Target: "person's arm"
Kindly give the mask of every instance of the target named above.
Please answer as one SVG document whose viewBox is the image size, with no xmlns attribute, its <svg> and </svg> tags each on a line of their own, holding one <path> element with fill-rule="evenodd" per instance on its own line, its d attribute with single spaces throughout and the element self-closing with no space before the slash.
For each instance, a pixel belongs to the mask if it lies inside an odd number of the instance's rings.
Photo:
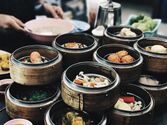
<svg viewBox="0 0 167 125">
<path fill-rule="evenodd" d="M 20 20 L 13 16 L 12 16 L 5 14 L 0 14 L 0 28 L 4 28 L 5 29 L 10 28 L 20 31 L 25 31 L 24 28 L 24 23 Z"/>
<path fill-rule="evenodd" d="M 53 5 L 52 5 L 48 3 L 44 0 L 37 0 L 37 2 L 36 0 L 37 4 L 41 4 L 46 12 L 50 14 L 55 18 L 63 18 L 63 15 L 64 13 L 61 7 Z"/>
</svg>

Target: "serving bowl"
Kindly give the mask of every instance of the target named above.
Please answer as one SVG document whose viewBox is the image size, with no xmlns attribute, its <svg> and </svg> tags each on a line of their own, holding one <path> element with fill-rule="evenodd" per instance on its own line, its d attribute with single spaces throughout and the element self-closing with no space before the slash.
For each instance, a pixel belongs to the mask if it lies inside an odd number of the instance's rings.
<svg viewBox="0 0 167 125">
<path fill-rule="evenodd" d="M 159 38 L 153 37 L 155 38 L 145 38 L 140 40 L 134 44 L 134 48 L 143 56 L 144 60 L 143 63 L 144 61 L 144 68 L 143 68 L 145 72 L 158 73 L 156 74 L 161 73 L 163 73 L 161 74 L 167 73 L 167 53 L 156 53 L 145 50 L 145 47 L 150 46 L 157 45 L 161 45 L 167 48 L 167 43 L 166 41 Z"/>
<path fill-rule="evenodd" d="M 10 120 L 3 125 L 33 125 L 29 120 L 25 119 L 17 118 L 18 119 L 14 119 Z"/>
<path fill-rule="evenodd" d="M 13 52 L 11 57 L 10 60 L 10 75 L 12 79 L 16 82 L 20 84 L 29 85 L 42 85 L 52 83 L 57 81 L 61 79 L 60 78 L 62 71 L 62 55 L 55 49 L 51 47 L 43 45 L 28 45 L 30 46 L 26 46 L 19 48 Z M 32 52 L 39 52 L 41 55 L 41 57 L 45 57 L 47 60 L 47 62 L 39 63 L 35 63 L 37 64 L 22 61 L 23 58 L 25 57 L 29 57 L 29 54 L 30 56 Z"/>
<path fill-rule="evenodd" d="M 1 80 L 0 81 L 0 95 L 4 95 L 5 93 L 6 88 L 13 83 L 15 82 L 11 79 L 3 79 Z"/>
<path fill-rule="evenodd" d="M 156 75 L 150 74 L 152 75 L 141 75 L 141 78 L 145 77 L 146 79 L 146 81 L 141 81 L 141 79 L 139 80 L 137 85 L 142 88 L 148 91 L 152 96 L 153 98 L 154 96 L 155 101 L 155 105 L 158 106 L 164 104 L 166 104 L 167 102 L 167 80 L 164 78 L 166 77 L 164 74 L 163 78 L 159 77 Z M 159 82 L 153 85 L 148 83 L 148 82 L 152 82 L 154 81 L 150 81 L 150 79 L 156 81 L 157 81 Z M 145 82 L 145 84 L 141 83 L 144 82 Z"/>
<path fill-rule="evenodd" d="M 66 113 L 71 112 L 75 112 L 79 114 L 80 114 L 81 117 L 85 120 L 85 119 L 89 119 L 90 120 L 90 124 L 87 125 L 107 125 L 107 120 L 106 116 L 101 113 L 89 113 L 85 111 L 80 111 L 73 109 L 65 104 L 62 100 L 59 100 L 48 109 L 45 115 L 44 122 L 45 120 L 45 125 L 58 125 L 61 123 L 62 119 L 61 117 L 63 117 Z M 58 123 L 59 121 L 59 124 Z"/>
<path fill-rule="evenodd" d="M 25 23 L 25 29 L 30 37 L 36 41 L 43 44 L 51 44 L 55 38 L 57 36 L 61 34 L 63 34 L 71 32 L 74 28 L 73 24 L 71 24 L 73 23 L 67 20 L 58 19 L 50 18 L 41 18 L 39 19 L 34 19 L 29 21 Z"/>
<path fill-rule="evenodd" d="M 129 84 L 121 88 L 121 93 L 122 97 L 124 95 L 136 96 L 134 97 L 138 99 L 142 102 L 143 106 L 140 110 L 133 111 L 129 111 L 122 109 L 115 109 L 117 108 L 111 109 L 110 116 L 111 121 L 110 122 L 116 125 L 149 125 L 153 118 L 153 112 L 154 106 L 155 104 L 153 99 L 151 95 L 145 90 L 141 88 L 136 86 L 136 85 Z"/>
<path fill-rule="evenodd" d="M 119 75 L 121 80 L 121 85 L 137 82 L 140 77 L 142 70 L 143 59 L 141 55 L 133 48 L 129 46 L 120 44 L 108 44 L 100 47 L 95 51 L 93 57 L 94 61 L 98 62 L 99 63 L 103 64 L 111 68 L 114 68 Z M 127 51 L 134 59 L 135 60 L 131 63 L 118 63 L 109 61 L 107 58 L 111 53 L 115 53 L 122 50 L 125 51 Z"/>
<path fill-rule="evenodd" d="M 145 31 L 143 32 L 145 37 L 151 37 L 155 35 L 156 34 L 157 34 L 159 27 L 161 23 L 161 19 L 152 19 L 156 24 L 156 26 L 150 31 Z M 130 15 L 127 20 L 125 24 L 126 25 L 131 26 L 131 24 L 130 23 L 133 18 L 137 18 L 139 16 L 137 15 L 133 15 L 135 14 L 131 15 Z"/>
<path fill-rule="evenodd" d="M 6 111 L 8 115 L 12 118 L 22 118 L 27 119 L 33 122 L 34 123 L 42 124 L 44 116 L 44 114 L 48 107 L 52 105 L 59 97 L 60 95 L 60 89 L 53 84 L 40 86 L 26 86 L 15 83 L 13 84 L 7 88 L 5 95 Z"/>
<path fill-rule="evenodd" d="M 73 64 L 73 65 L 67 68 L 64 72 L 62 76 L 61 91 L 61 95 L 64 102 L 68 105 L 78 110 L 93 111 L 101 111 L 109 108 L 113 106 L 118 98 L 119 96 L 119 87 L 120 79 L 118 75 L 115 71 L 115 70 L 111 68 L 100 64 L 95 62 L 81 62 L 79 63 Z M 75 83 L 74 82 L 75 77 L 79 74 L 81 75 L 80 73 L 81 71 L 86 74 L 91 74 L 86 76 L 88 76 L 92 75 L 95 79 L 95 75 L 98 76 L 104 77 L 108 80 L 108 84 L 104 86 L 94 87 L 83 86 Z"/>
<path fill-rule="evenodd" d="M 52 45 L 55 48 L 63 55 L 63 67 L 64 69 L 73 64 L 78 62 L 87 61 L 91 61 L 93 56 L 93 52 L 94 52 L 98 45 L 98 42 L 90 35 L 83 33 L 67 33 L 69 34 L 64 34 L 57 37 L 54 41 Z M 65 44 L 70 42 L 75 43 L 80 43 L 84 45 L 86 46 L 82 48 L 69 48 L 62 46 Z"/>
<path fill-rule="evenodd" d="M 108 27 L 104 32 L 104 36 L 102 41 L 104 45 L 105 44 L 122 44 L 126 45 L 133 46 L 134 43 L 140 39 L 142 39 L 144 36 L 142 31 L 138 29 L 127 26 L 110 26 L 112 27 Z M 127 28 L 131 30 L 132 32 L 136 33 L 136 36 L 134 37 L 128 37 L 120 36 L 116 35 L 124 28 Z"/>
</svg>

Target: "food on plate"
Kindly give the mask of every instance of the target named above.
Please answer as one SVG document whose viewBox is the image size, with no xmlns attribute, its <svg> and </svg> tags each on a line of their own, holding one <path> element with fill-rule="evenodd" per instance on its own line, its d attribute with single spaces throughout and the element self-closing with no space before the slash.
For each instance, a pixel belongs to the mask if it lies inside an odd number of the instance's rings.
<svg viewBox="0 0 167 125">
<path fill-rule="evenodd" d="M 130 30 L 132 29 L 128 28 L 122 28 L 121 30 L 117 35 L 117 36 L 124 37 L 136 37 L 138 35 L 134 32 Z"/>
<path fill-rule="evenodd" d="M 146 85 L 155 86 L 159 85 L 161 83 L 159 81 L 152 77 L 146 76 L 141 76 L 139 80 L 139 83 Z"/>
<path fill-rule="evenodd" d="M 135 59 L 130 55 L 129 55 L 127 51 L 123 50 L 121 51 L 117 51 L 119 52 L 109 54 L 109 56 L 107 56 L 107 60 L 115 63 L 132 63 Z"/>
<path fill-rule="evenodd" d="M 78 112 L 72 111 L 68 111 L 70 112 L 64 113 L 66 114 L 62 116 L 58 121 L 58 125 L 91 125 L 91 121 L 90 120 L 83 117 L 82 118 L 82 114 L 81 116 Z"/>
<path fill-rule="evenodd" d="M 64 44 L 63 43 L 63 47 L 68 48 L 76 49 L 88 47 L 86 45 L 81 43 L 75 42 L 69 42 Z"/>
<path fill-rule="evenodd" d="M 35 51 L 31 52 L 30 56 L 26 56 L 21 58 L 20 61 L 24 63 L 36 64 L 48 62 L 49 60 L 45 57 L 41 56 L 39 52 Z"/>
<path fill-rule="evenodd" d="M 163 47 L 165 46 L 159 45 L 152 45 L 154 46 L 149 46 L 145 47 L 145 50 L 148 51 L 156 53 L 167 53 L 167 48 Z"/>
<path fill-rule="evenodd" d="M 130 23 L 129 21 L 130 25 L 132 25 L 132 27 L 137 28 L 143 31 L 143 32 L 150 31 L 151 31 L 156 27 L 157 23 L 150 17 L 144 15 L 140 15 L 136 17 L 132 17 L 134 18 L 130 19 Z"/>
<path fill-rule="evenodd" d="M 23 93 L 17 94 L 17 98 L 22 100 L 25 101 L 40 101 L 48 98 L 53 94 L 52 91 L 49 91 L 45 90 L 47 91 L 43 90 L 31 90 L 33 91 L 29 92 L 29 94 L 25 94 Z"/>
<path fill-rule="evenodd" d="M 143 106 L 142 101 L 139 100 L 138 102 L 134 96 L 121 96 L 123 97 L 119 98 L 117 102 L 114 106 L 114 108 L 126 111 L 137 111 L 141 110 Z"/>
<path fill-rule="evenodd" d="M 8 71 L 9 69 L 9 60 L 10 54 L 6 53 L 0 53 L 0 66 L 3 71 Z"/>
<path fill-rule="evenodd" d="M 80 75 L 77 75 L 73 82 L 74 83 L 78 85 L 85 86 L 83 87 L 97 88 L 106 86 L 110 84 L 110 80 L 104 76 L 96 74 L 83 74 L 85 73 L 81 71 L 79 74 Z"/>
</svg>

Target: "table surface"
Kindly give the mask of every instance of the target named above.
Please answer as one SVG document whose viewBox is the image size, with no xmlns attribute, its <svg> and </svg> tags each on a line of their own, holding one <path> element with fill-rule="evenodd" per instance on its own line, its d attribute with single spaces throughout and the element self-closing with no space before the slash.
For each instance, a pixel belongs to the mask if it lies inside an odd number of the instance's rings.
<svg viewBox="0 0 167 125">
<path fill-rule="evenodd" d="M 163 105 L 162 105 L 156 108 L 154 114 L 155 115 L 151 125 L 167 125 L 167 109 L 165 104 Z M 4 111 L 0 111 L 0 125 L 3 125 L 6 121 L 10 120 L 10 117 L 7 115 L 6 110 L 2 110 Z M 1 95 L 0 96 L 0 110 L 5 107 L 4 97 Z M 167 40 L 167 36 L 157 35 L 155 36 L 158 37 L 165 39 L 166 40 Z M 1 76 L 0 79 L 2 79 Z"/>
<path fill-rule="evenodd" d="M 163 105 L 162 105 L 156 108 L 154 114 L 155 115 L 151 125 L 167 125 L 167 111 L 166 104 L 165 104 Z M 0 112 L 0 125 L 2 125 L 9 120 L 10 120 L 10 117 L 7 115 L 6 110 L 4 110 Z M 0 109 L 1 109 L 5 106 L 4 102 L 4 98 L 0 97 Z"/>
</svg>

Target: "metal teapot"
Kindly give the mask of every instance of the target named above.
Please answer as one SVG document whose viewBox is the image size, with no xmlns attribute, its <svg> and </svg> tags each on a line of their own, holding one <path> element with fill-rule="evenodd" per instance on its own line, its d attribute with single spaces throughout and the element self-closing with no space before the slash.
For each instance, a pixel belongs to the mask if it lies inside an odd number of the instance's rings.
<svg viewBox="0 0 167 125">
<path fill-rule="evenodd" d="M 100 25 L 104 25 L 102 26 L 107 27 L 115 25 L 120 25 L 121 23 L 121 4 L 114 2 L 111 0 L 106 0 L 108 1 L 101 2 L 99 6 L 98 12 L 96 16 L 96 21 L 95 19 L 94 27 L 96 27 Z"/>
</svg>

